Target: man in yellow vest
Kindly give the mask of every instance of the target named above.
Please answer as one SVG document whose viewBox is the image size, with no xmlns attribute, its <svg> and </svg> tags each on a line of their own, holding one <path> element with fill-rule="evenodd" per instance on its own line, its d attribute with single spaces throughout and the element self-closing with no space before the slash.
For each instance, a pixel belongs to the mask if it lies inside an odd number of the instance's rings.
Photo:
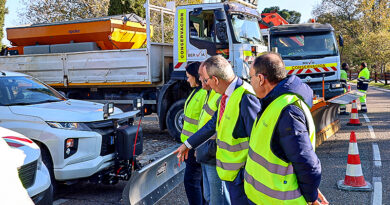
<svg viewBox="0 0 390 205">
<path fill-rule="evenodd" d="M 222 205 L 226 204 L 221 180 L 218 176 L 216 169 L 216 132 L 213 136 L 201 145 L 197 147 L 195 152 L 196 156 L 196 161 L 201 164 L 202 170 L 203 188 L 204 197 L 208 205 Z M 198 129 L 200 129 L 210 120 L 211 120 L 214 114 L 217 110 L 221 99 L 221 95 L 210 88 L 202 77 L 199 78 L 202 83 L 202 88 L 207 90 L 208 94 L 202 109 L 199 119 Z"/>
<path fill-rule="evenodd" d="M 315 126 L 310 111 L 310 107 L 312 104 L 313 92 L 311 88 L 294 75 L 286 77 L 285 67 L 280 55 L 273 53 L 269 53 L 256 58 L 250 70 L 251 84 L 256 94 L 261 100 L 261 110 L 254 124 L 250 138 L 248 156 L 244 174 L 245 182 L 244 181 L 245 192 L 249 200 L 250 204 L 291 204 L 296 205 L 303 204 L 318 204 L 319 193 L 318 190 L 321 178 L 321 165 L 317 156 L 314 151 L 315 147 Z M 322 201 L 327 202 L 321 195 Z"/>
<path fill-rule="evenodd" d="M 348 88 L 347 87 L 348 74 L 347 73 L 349 69 L 349 65 L 346 63 L 344 63 L 343 62 L 342 67 L 340 74 L 340 80 L 344 88 L 344 93 L 346 93 Z M 349 114 L 346 110 L 346 106 L 347 105 L 344 104 L 340 105 L 340 115 L 349 115 Z"/>
<path fill-rule="evenodd" d="M 224 181 L 229 194 L 230 201 L 232 205 L 240 205 L 248 203 L 243 186 L 243 169 L 247 158 L 249 137 L 255 119 L 260 107 L 258 98 L 251 93 L 252 87 L 235 75 L 230 63 L 226 59 L 219 55 L 208 58 L 198 72 L 200 75 L 209 86 L 218 93 L 222 95 L 218 110 L 214 115 L 212 119 L 196 133 L 186 140 L 177 150 L 179 161 L 183 161 L 188 155 L 188 151 L 199 146 L 217 132 L 217 138 L 216 167 L 219 178 Z"/>
<path fill-rule="evenodd" d="M 361 69 L 358 76 L 357 89 L 361 92 L 365 93 L 367 92 L 370 76 L 370 72 L 367 67 L 367 63 L 363 62 L 362 62 L 360 67 Z M 361 107 L 360 112 L 365 113 L 367 113 L 366 98 L 366 93 L 364 96 L 360 97 L 360 103 Z"/>
<path fill-rule="evenodd" d="M 199 76 L 198 72 L 200 64 L 198 61 L 193 63 L 189 64 L 186 68 L 187 81 L 190 85 L 193 90 L 188 97 L 185 103 L 184 110 L 184 119 L 183 128 L 181 134 L 181 139 L 183 143 L 198 130 L 199 119 L 205 99 L 206 101 L 207 94 L 207 90 L 203 89 L 199 80 Z M 188 201 L 190 205 L 202 205 L 204 202 L 203 198 L 202 183 L 202 172 L 200 164 L 196 162 L 194 151 L 192 149 L 189 156 L 186 160 L 186 167 L 184 177 L 184 183 L 185 189 L 187 196 Z"/>
</svg>

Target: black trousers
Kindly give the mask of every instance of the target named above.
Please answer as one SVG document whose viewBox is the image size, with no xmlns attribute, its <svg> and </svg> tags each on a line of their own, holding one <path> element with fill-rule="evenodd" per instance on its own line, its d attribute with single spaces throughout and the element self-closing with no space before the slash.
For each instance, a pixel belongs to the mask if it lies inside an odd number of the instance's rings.
<svg viewBox="0 0 390 205">
<path fill-rule="evenodd" d="M 190 205 L 203 205 L 204 203 L 203 193 L 202 186 L 202 171 L 201 166 L 200 164 L 196 162 L 196 159 L 194 155 L 194 149 L 191 149 L 188 154 L 188 158 L 189 159 L 185 160 L 186 165 L 184 177 L 184 184 L 187 197 L 188 201 Z"/>
</svg>

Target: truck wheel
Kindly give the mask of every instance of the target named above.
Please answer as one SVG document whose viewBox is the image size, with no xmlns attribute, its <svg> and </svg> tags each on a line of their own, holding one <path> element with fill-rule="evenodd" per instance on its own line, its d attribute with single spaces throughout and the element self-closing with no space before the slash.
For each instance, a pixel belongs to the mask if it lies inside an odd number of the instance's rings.
<svg viewBox="0 0 390 205">
<path fill-rule="evenodd" d="M 183 127 L 184 119 L 184 105 L 186 100 L 182 99 L 174 103 L 169 109 L 167 113 L 166 122 L 169 134 L 178 142 L 181 142 L 180 135 L 181 135 L 181 131 Z"/>
<path fill-rule="evenodd" d="M 55 179 L 53 167 L 53 164 L 52 159 L 50 153 L 46 147 L 44 146 L 40 146 L 42 158 L 43 163 L 44 163 L 48 170 L 50 175 L 51 182 L 53 189 L 53 195 L 55 195 L 57 190 L 57 181 Z"/>
</svg>

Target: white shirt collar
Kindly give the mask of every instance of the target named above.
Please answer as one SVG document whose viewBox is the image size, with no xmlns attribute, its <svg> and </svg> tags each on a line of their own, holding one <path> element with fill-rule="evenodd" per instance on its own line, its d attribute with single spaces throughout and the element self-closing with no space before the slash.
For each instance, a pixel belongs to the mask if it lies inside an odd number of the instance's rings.
<svg viewBox="0 0 390 205">
<path fill-rule="evenodd" d="M 227 88 L 225 92 L 225 96 L 226 94 L 229 98 L 231 96 L 235 89 L 238 79 L 237 75 Z"/>
</svg>

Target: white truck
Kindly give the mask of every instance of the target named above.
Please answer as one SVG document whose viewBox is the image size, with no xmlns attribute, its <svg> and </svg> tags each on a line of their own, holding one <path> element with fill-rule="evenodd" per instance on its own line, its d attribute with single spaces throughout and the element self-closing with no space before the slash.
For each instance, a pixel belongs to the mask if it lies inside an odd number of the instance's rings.
<svg viewBox="0 0 390 205">
<path fill-rule="evenodd" d="M 53 203 L 53 189 L 51 185 L 50 175 L 48 170 L 42 160 L 40 149 L 32 140 L 21 134 L 11 130 L 1 127 L 0 128 L 0 162 L 2 167 L 0 172 L 1 174 L 0 178 L 2 182 L 0 188 L 1 204 L 32 204 L 32 202 L 37 205 L 47 205 Z M 27 193 L 22 189 L 26 189 Z M 27 197 L 29 196 L 32 201 Z"/>
<path fill-rule="evenodd" d="M 57 91 L 38 80 L 25 74 L 6 71 L 0 71 L 0 126 L 13 130 L 29 137 L 38 145 L 42 153 L 42 159 L 50 172 L 52 182 L 68 182 L 84 178 L 107 184 L 114 184 L 121 179 L 126 180 L 130 179 L 132 167 L 136 166 L 135 157 L 142 153 L 142 129 L 133 125 L 134 116 L 140 111 L 133 111 L 124 113 L 119 109 L 115 109 L 111 103 L 105 105 L 88 101 L 72 100 L 65 98 Z M 52 183 L 55 189 L 56 183 Z"/>
<path fill-rule="evenodd" d="M 186 80 L 185 67 L 188 63 L 205 60 L 210 56 L 218 54 L 225 56 L 233 66 L 235 73 L 244 79 L 248 79 L 250 65 L 255 57 L 267 51 L 258 26 L 259 15 L 256 10 L 256 6 L 243 1 L 238 0 L 234 2 L 212 3 L 180 6 L 174 11 L 166 8 L 145 4 L 146 12 L 146 48 L 103 50 L 60 53 L 33 54 L 17 55 L 0 57 L 0 69 L 26 73 L 39 79 L 58 90 L 63 91 L 68 98 L 88 100 L 98 102 L 113 102 L 125 110 L 132 110 L 133 99 L 140 97 L 144 99 L 143 114 L 157 113 L 161 130 L 168 128 L 169 132 L 176 140 L 180 140 L 180 132 L 182 128 L 184 103 L 191 90 Z M 152 32 L 151 21 L 151 11 L 159 13 L 158 17 L 161 31 L 154 24 Z M 168 43 L 164 40 L 169 32 L 168 24 L 174 27 L 174 38 L 173 43 Z M 151 34 L 156 35 L 157 31 L 164 34 L 162 40 L 158 43 L 151 41 Z M 72 28 L 69 36 L 83 33 L 82 27 L 78 28 Z M 174 16 L 174 24 L 170 21 L 168 16 Z M 32 25 L 29 29 L 43 25 Z M 19 37 L 23 39 L 23 34 L 19 33 Z M 42 26 L 51 26 L 51 24 L 46 24 Z M 67 26 L 71 24 L 63 22 Z M 13 29 L 8 27 L 7 31 Z"/>
<path fill-rule="evenodd" d="M 309 23 L 307 24 L 294 24 L 274 26 L 269 29 L 268 45 L 270 50 L 276 50 L 281 56 L 285 64 L 288 75 L 296 75 L 299 77 L 311 87 L 316 95 L 329 99 L 344 93 L 342 85 L 340 81 L 340 70 L 341 66 L 340 59 L 340 55 L 333 27 L 328 24 Z M 342 47 L 342 40 L 340 37 L 340 44 Z"/>
</svg>

